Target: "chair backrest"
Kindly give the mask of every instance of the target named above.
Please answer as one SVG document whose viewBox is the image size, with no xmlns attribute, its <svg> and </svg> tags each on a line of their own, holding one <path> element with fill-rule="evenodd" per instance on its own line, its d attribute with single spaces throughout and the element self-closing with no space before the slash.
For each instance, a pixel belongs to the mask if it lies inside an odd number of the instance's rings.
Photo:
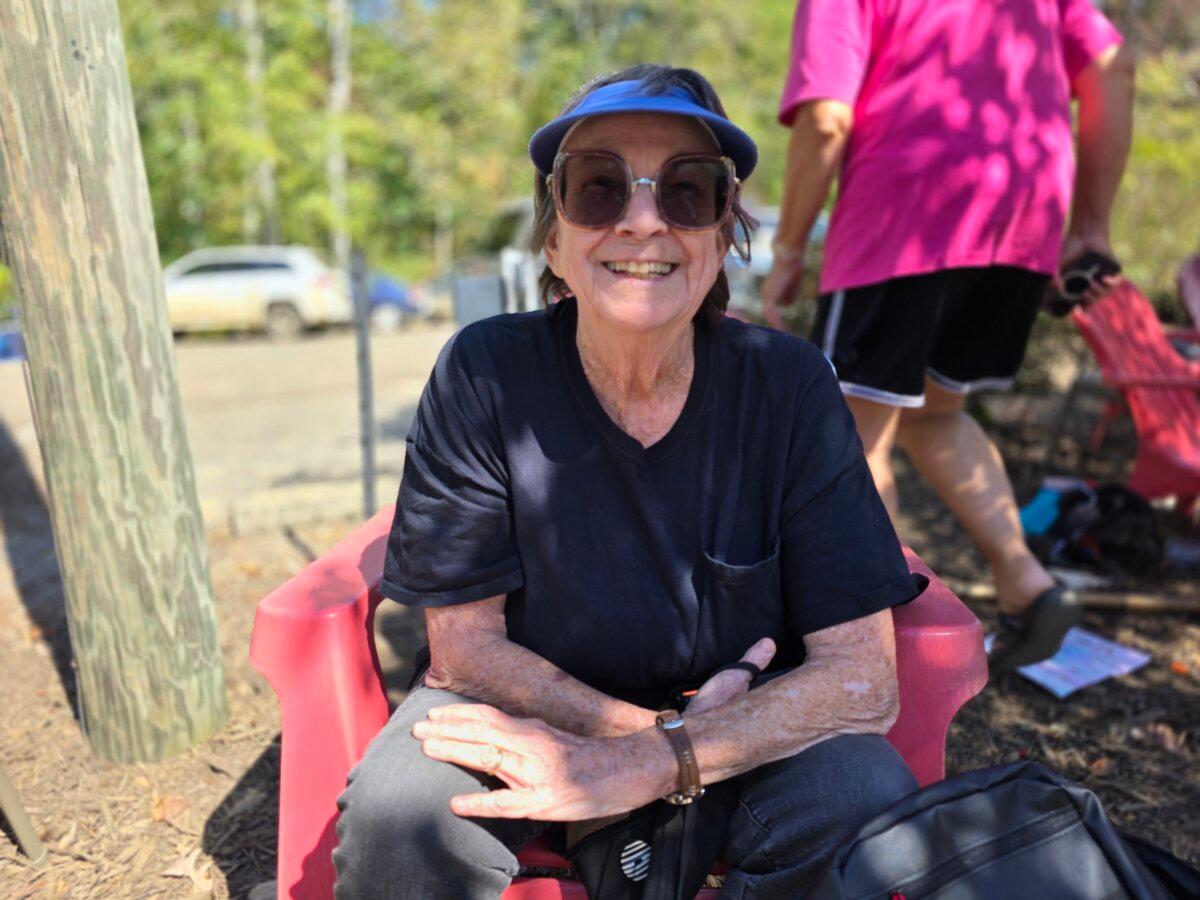
<svg viewBox="0 0 1200 900">
<path fill-rule="evenodd" d="M 1132 282 L 1124 279 L 1109 296 L 1085 310 L 1077 309 L 1073 314 L 1074 321 L 1096 359 L 1104 378 L 1122 390 L 1130 407 L 1140 441 L 1176 448 L 1200 448 L 1200 407 L 1194 389 L 1183 387 L 1121 387 L 1121 381 L 1140 378 L 1163 378 L 1196 379 L 1196 369 L 1171 346 L 1149 301 Z"/>
</svg>

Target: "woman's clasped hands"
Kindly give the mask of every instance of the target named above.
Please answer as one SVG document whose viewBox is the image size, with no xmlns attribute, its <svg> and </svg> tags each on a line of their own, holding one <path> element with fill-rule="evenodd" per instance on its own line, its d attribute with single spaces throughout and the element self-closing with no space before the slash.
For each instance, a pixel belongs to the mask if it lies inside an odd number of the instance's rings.
<svg viewBox="0 0 1200 900">
<path fill-rule="evenodd" d="M 672 782 L 675 762 L 665 740 L 649 739 L 645 730 L 619 737 L 578 736 L 554 727 L 536 718 L 517 718 L 485 704 L 457 704 L 431 709 L 427 718 L 413 726 L 413 734 L 428 757 L 477 770 L 502 780 L 506 788 L 452 797 L 451 810 L 461 816 L 501 818 L 527 818 L 545 821 L 577 821 L 621 814 L 647 804 L 662 795 Z M 690 702 L 686 713 L 693 717 L 741 697 L 749 690 L 750 674 L 741 670 L 725 670 L 707 680 Z M 741 659 L 765 670 L 775 652 L 775 642 L 763 637 Z M 662 765 L 665 760 L 668 784 L 664 787 Z M 653 713 L 647 713 L 647 730 L 653 721 Z"/>
</svg>

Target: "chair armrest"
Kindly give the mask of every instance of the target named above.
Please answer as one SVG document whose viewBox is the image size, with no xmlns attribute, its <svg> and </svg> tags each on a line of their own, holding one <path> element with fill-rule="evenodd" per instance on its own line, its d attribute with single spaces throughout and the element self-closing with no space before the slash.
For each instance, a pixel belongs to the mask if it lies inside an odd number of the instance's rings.
<svg viewBox="0 0 1200 900">
<path fill-rule="evenodd" d="M 1200 372 L 1190 375 L 1172 375 L 1148 376 L 1130 375 L 1118 372 L 1105 372 L 1103 376 L 1104 381 L 1117 389 L 1142 388 L 1180 388 L 1196 390 L 1200 390 Z"/>
<path fill-rule="evenodd" d="M 1165 328 L 1165 333 L 1168 339 L 1173 340 L 1179 340 L 1188 343 L 1200 343 L 1200 329 L 1192 328 Z"/>
<path fill-rule="evenodd" d="M 371 628 L 393 509 L 388 507 L 259 603 L 249 654 L 253 665 L 269 680 L 280 702 L 282 728 L 277 889 L 280 897 L 328 898 L 335 878 L 330 854 L 335 846 L 336 799 L 344 788 L 348 772 L 389 715 Z"/>
<path fill-rule="evenodd" d="M 964 703 L 979 692 L 987 682 L 988 673 L 981 623 L 911 549 L 905 547 L 905 555 L 911 571 L 923 574 L 929 579 L 929 586 L 920 596 L 908 604 L 893 609 L 901 714 L 886 737 L 904 758 L 922 786 L 942 779 L 945 774 L 944 762 L 945 738 L 949 723 Z"/>
</svg>

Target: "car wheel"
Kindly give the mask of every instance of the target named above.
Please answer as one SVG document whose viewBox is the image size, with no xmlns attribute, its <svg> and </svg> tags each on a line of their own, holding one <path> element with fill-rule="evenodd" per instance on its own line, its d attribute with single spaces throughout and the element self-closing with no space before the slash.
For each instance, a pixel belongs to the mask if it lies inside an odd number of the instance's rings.
<svg viewBox="0 0 1200 900">
<path fill-rule="evenodd" d="M 401 328 L 404 317 L 402 312 L 395 306 L 391 304 L 381 304 L 373 309 L 370 314 L 370 324 L 373 330 L 384 332 L 395 332 Z"/>
<path fill-rule="evenodd" d="M 288 340 L 297 338 L 304 330 L 305 326 L 302 318 L 294 306 L 289 303 L 273 303 L 268 307 L 266 315 L 265 328 L 267 335 L 273 340 Z"/>
</svg>

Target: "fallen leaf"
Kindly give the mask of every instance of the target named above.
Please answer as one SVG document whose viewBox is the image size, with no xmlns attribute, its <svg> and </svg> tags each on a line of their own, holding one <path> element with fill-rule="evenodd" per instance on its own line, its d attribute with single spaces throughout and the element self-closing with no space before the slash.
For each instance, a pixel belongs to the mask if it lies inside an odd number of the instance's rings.
<svg viewBox="0 0 1200 900">
<path fill-rule="evenodd" d="M 183 796 L 167 794 L 165 795 L 156 795 L 151 807 L 151 818 L 155 821 L 174 820 L 188 808 L 188 802 Z"/>
<path fill-rule="evenodd" d="M 257 564 L 243 561 L 243 562 L 238 563 L 238 568 L 245 574 L 252 577 L 256 577 L 262 574 L 263 570 L 261 566 Z"/>
<path fill-rule="evenodd" d="M 77 822 L 72 821 L 69 827 L 58 840 L 57 843 L 66 848 L 70 848 L 75 839 L 77 831 Z"/>
<path fill-rule="evenodd" d="M 161 872 L 162 877 L 181 878 L 185 878 L 191 880 L 195 865 L 201 851 L 200 848 L 195 848 L 187 855 L 179 859 L 166 869 Z"/>
<path fill-rule="evenodd" d="M 191 881 L 194 892 L 207 893 L 213 890 L 213 881 L 211 875 L 211 861 L 199 862 L 201 848 L 196 848 L 186 855 L 182 857 L 161 873 L 163 877 L 179 878 Z"/>
<path fill-rule="evenodd" d="M 199 893 L 204 894 L 210 893 L 213 888 L 213 880 L 211 876 L 211 864 L 206 862 L 201 866 L 193 869 L 190 876 L 194 890 Z"/>
<path fill-rule="evenodd" d="M 1172 672 L 1178 675 L 1185 676 L 1190 674 L 1190 668 L 1187 663 L 1180 660 L 1172 661 L 1171 668 Z"/>
<path fill-rule="evenodd" d="M 1106 756 L 1102 756 L 1089 763 L 1088 768 L 1092 775 L 1099 776 L 1104 776 L 1112 769 L 1112 760 Z"/>
<path fill-rule="evenodd" d="M 1164 723 L 1152 723 L 1146 727 L 1147 735 L 1152 738 L 1153 742 L 1169 752 L 1178 752 L 1183 746 L 1183 737 Z"/>
</svg>

